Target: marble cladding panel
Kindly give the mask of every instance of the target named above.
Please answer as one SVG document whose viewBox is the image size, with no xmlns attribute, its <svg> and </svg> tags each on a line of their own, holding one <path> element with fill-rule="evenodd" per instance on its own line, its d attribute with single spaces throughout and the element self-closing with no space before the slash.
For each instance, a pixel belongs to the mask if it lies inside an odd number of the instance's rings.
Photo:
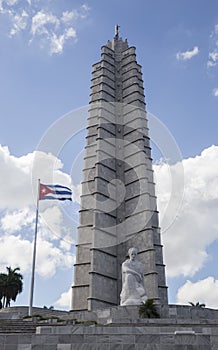
<svg viewBox="0 0 218 350">
<path fill-rule="evenodd" d="M 115 143 L 115 139 L 114 138 L 110 138 L 110 139 L 106 141 L 103 139 L 99 139 L 98 142 L 98 149 L 103 151 L 110 155 L 111 157 L 115 157 L 116 147 Z M 111 142 L 108 142 L 109 141 Z"/>
<path fill-rule="evenodd" d="M 153 236 L 154 244 L 157 245 L 161 245 L 161 239 L 160 235 L 161 235 L 160 229 L 158 226 L 157 228 L 153 228 Z"/>
<path fill-rule="evenodd" d="M 98 165 L 97 163 L 97 168 L 96 175 L 100 177 L 105 179 L 105 180 L 109 182 L 114 179 L 116 178 L 116 172 L 114 170 L 110 169 L 102 164 L 100 162 Z"/>
<path fill-rule="evenodd" d="M 151 164 L 148 159 L 146 159 L 147 167 L 147 172 L 148 182 L 151 186 L 152 187 L 153 187 L 153 191 L 152 188 L 150 188 L 149 189 L 151 196 L 155 196 L 155 192 L 153 192 L 154 190 L 154 172 L 151 166 L 149 165 Z"/>
<path fill-rule="evenodd" d="M 125 222 L 127 230 L 126 232 L 127 238 L 129 235 L 129 239 L 133 234 L 134 238 L 138 232 L 143 230 L 148 227 L 149 227 L 150 213 L 149 211 L 145 211 L 141 213 L 138 213 L 127 218 L 126 218 Z"/>
<path fill-rule="evenodd" d="M 106 84 L 102 83 L 101 84 L 95 85 L 91 87 L 91 94 L 98 93 L 99 91 L 103 91 L 113 96 L 115 96 L 115 92 L 114 88 L 113 88 Z"/>
<path fill-rule="evenodd" d="M 108 308 L 115 305 L 113 305 L 113 304 L 98 300 L 93 299 L 88 299 L 89 310 L 103 309 Z M 93 349 L 90 350 L 111 350 L 110 345 L 109 343 L 99 343 L 97 344 L 93 344 Z M 85 347 L 84 346 L 84 350 L 86 350 L 86 347 Z M 82 349 L 80 348 L 78 348 L 78 350 Z M 99 346 L 97 345 L 99 344 Z M 86 346 L 86 343 L 85 345 Z"/>
<path fill-rule="evenodd" d="M 79 263 L 85 263 L 90 262 L 91 257 L 90 252 L 91 243 L 87 242 L 83 244 L 79 244 L 77 245 L 76 256 L 76 262 Z M 83 227 L 80 226 L 79 229 L 81 228 L 82 231 Z"/>
<path fill-rule="evenodd" d="M 95 180 L 88 180 L 90 181 L 82 182 L 82 195 L 92 195 L 94 193 L 95 189 Z"/>
<path fill-rule="evenodd" d="M 101 64 L 103 68 L 108 70 L 112 72 L 113 74 L 115 71 L 114 63 L 111 63 L 104 61 L 103 60 Z"/>
<path fill-rule="evenodd" d="M 136 62 L 136 54 L 134 53 L 132 54 L 124 52 L 126 53 L 122 54 L 122 66 L 124 66 L 129 63 L 132 62 Z"/>
<path fill-rule="evenodd" d="M 130 142 L 135 142 L 137 140 L 144 140 L 143 134 L 138 130 L 136 129 L 130 128 L 130 127 L 125 125 L 124 128 L 124 137 L 125 141 Z"/>
<path fill-rule="evenodd" d="M 87 145 L 85 148 L 85 157 L 89 157 L 90 156 L 92 157 L 96 155 L 97 145 L 98 144 L 94 143 L 90 145 Z"/>
<path fill-rule="evenodd" d="M 81 210 L 80 213 L 80 224 L 83 225 L 93 225 L 94 220 L 93 216 L 93 212 L 89 210 Z"/>
<path fill-rule="evenodd" d="M 100 126 L 99 125 L 98 132 L 98 137 L 104 139 L 110 139 L 107 141 L 111 141 L 112 138 L 113 140 L 114 136 L 111 132 Z"/>
<path fill-rule="evenodd" d="M 148 132 L 147 123 L 146 119 L 142 118 L 143 117 L 137 116 L 138 117 L 134 118 L 134 112 L 130 113 L 129 113 L 123 117 L 124 123 L 126 127 L 126 130 L 136 130 L 143 135 L 143 138 L 148 135 Z"/>
<path fill-rule="evenodd" d="M 129 142 L 125 140 L 124 147 L 124 158 L 126 158 L 131 155 L 135 154 L 137 151 L 142 150 L 144 151 L 144 139 L 139 139 L 134 142 Z"/>
<path fill-rule="evenodd" d="M 123 97 L 124 99 L 127 95 L 128 96 L 133 93 L 139 93 L 140 95 L 144 95 L 144 91 L 143 87 L 141 87 L 138 83 L 134 83 L 134 84 L 124 89 L 123 90 Z"/>
<path fill-rule="evenodd" d="M 139 68 L 138 64 L 134 61 L 131 58 L 131 56 L 129 60 L 129 58 L 125 60 L 125 65 L 123 61 L 122 63 L 122 72 L 123 74 L 130 70 L 134 69 L 138 69 L 136 70 L 140 71 Z"/>
<path fill-rule="evenodd" d="M 156 270 L 156 266 L 154 262 L 155 256 L 155 250 L 152 248 L 151 248 L 142 253 L 140 258 L 142 258 L 144 262 L 145 266 L 145 274 L 149 274 L 151 272 L 157 272 Z"/>
<path fill-rule="evenodd" d="M 87 299 L 89 295 L 89 288 L 88 286 L 84 286 L 82 287 L 74 287 L 73 290 L 72 308 L 74 310 L 82 310 L 87 308 Z"/>
<path fill-rule="evenodd" d="M 103 163 L 105 167 L 106 167 L 114 171 L 116 171 L 116 159 L 113 157 L 112 157 L 104 152 L 100 150 L 97 153 L 97 160 L 98 164 L 101 163 Z"/>
<path fill-rule="evenodd" d="M 100 212 L 96 212 L 94 216 L 94 225 L 98 228 L 105 228 L 112 227 L 116 226 L 116 217 L 113 216 L 109 214 Z"/>
<path fill-rule="evenodd" d="M 147 194 L 141 194 L 140 196 L 131 198 L 131 199 L 125 202 L 125 214 L 127 218 L 130 215 L 142 212 L 143 210 L 147 210 L 149 207 L 149 195 Z"/>
<path fill-rule="evenodd" d="M 83 172 L 83 182 L 91 181 L 95 181 L 94 180 L 96 172 L 96 169 L 94 165 L 92 168 L 84 169 Z"/>
<path fill-rule="evenodd" d="M 111 46 L 112 45 L 111 41 L 108 40 L 107 45 L 103 45 L 101 48 L 101 52 L 104 53 L 108 53 L 112 55 L 113 58 L 114 54 L 114 51 Z"/>
<path fill-rule="evenodd" d="M 97 70 L 101 69 L 102 65 L 102 61 L 101 61 L 94 63 L 92 66 L 92 72 L 99 71 Z"/>
<path fill-rule="evenodd" d="M 139 86 L 143 88 L 143 81 L 136 75 L 137 76 L 133 76 L 124 81 L 123 80 L 122 88 L 123 86 L 123 90 L 134 84 L 138 84 Z"/>
<path fill-rule="evenodd" d="M 89 244 L 89 245 L 82 247 L 81 245 L 81 251 L 83 248 L 83 252 L 82 250 L 80 254 L 81 255 L 81 259 L 86 259 L 84 260 L 79 260 L 80 262 L 83 261 L 89 261 L 89 252 L 87 256 L 87 252 L 89 248 L 89 246 L 93 240 L 93 233 L 92 226 L 81 226 L 79 227 L 78 228 L 78 239 L 77 243 L 78 245 L 83 244 Z"/>
<path fill-rule="evenodd" d="M 147 196 L 142 198 L 144 201 L 146 198 L 146 208 L 143 209 L 151 209 L 150 206 L 149 196 L 148 189 L 147 179 L 145 177 L 143 180 L 143 178 L 139 180 L 138 180 L 127 185 L 126 186 L 126 192 L 125 199 L 126 201 L 137 196 L 141 196 L 144 194 Z"/>
<path fill-rule="evenodd" d="M 97 128 L 98 124 L 90 126 L 87 127 L 87 137 L 92 136 L 98 135 L 97 134 Z"/>
<path fill-rule="evenodd" d="M 127 46 L 124 50 L 123 48 L 122 54 L 125 58 L 125 55 L 134 54 L 136 49 L 135 46 L 130 46 L 129 48 L 127 44 Z"/>
<path fill-rule="evenodd" d="M 102 91 L 95 93 L 91 94 L 90 97 L 90 101 L 93 102 L 97 101 L 102 99 L 108 102 L 114 101 L 114 95 L 111 94 L 107 92 L 102 90 Z"/>
<path fill-rule="evenodd" d="M 145 148 L 145 152 L 146 158 L 151 158 L 151 149 L 146 147 Z"/>
<path fill-rule="evenodd" d="M 166 284 L 165 286 L 161 286 L 161 288 L 159 285 L 158 291 L 159 297 L 161 301 L 161 303 L 166 305 L 167 303 L 168 305 L 168 296 Z M 167 313 L 169 312 L 165 311 L 167 315 L 169 314 Z M 204 350 L 206 349 L 201 349 Z M 198 350 L 197 348 L 196 350 Z"/>
<path fill-rule="evenodd" d="M 104 123 L 115 123 L 116 121 L 116 116 L 114 114 L 114 109 L 113 107 L 113 111 L 111 111 L 107 109 L 103 108 L 101 112 L 99 117 L 100 117 L 99 123 L 103 122 Z M 110 107 L 110 105 L 108 102 L 108 107 Z"/>
<path fill-rule="evenodd" d="M 147 168 L 145 164 L 140 164 L 133 169 L 134 168 L 129 168 L 126 172 L 125 170 L 125 184 L 127 185 L 134 181 L 138 180 L 136 179 L 145 178 L 147 176 L 146 171 L 147 173 Z"/>
<path fill-rule="evenodd" d="M 138 102 L 140 102 L 144 103 L 144 101 L 145 99 L 143 94 L 140 94 L 140 92 L 136 91 L 134 92 L 129 95 L 125 97 L 123 97 L 123 101 L 124 103 L 135 104 L 137 105 L 136 101 L 139 100 Z"/>
<path fill-rule="evenodd" d="M 98 115 L 93 115 L 95 116 L 91 116 L 87 118 L 87 122 L 88 126 L 92 127 L 98 124 L 98 119 L 99 119 Z"/>
<path fill-rule="evenodd" d="M 166 285 L 165 274 L 165 266 L 163 265 L 156 265 L 156 270 L 158 274 L 158 285 L 160 286 L 164 286 Z M 162 255 L 162 252 L 161 253 Z"/>
<path fill-rule="evenodd" d="M 84 159 L 84 167 L 85 169 L 89 169 L 93 167 L 93 166 L 96 162 L 96 154 L 92 155 L 94 156 L 87 156 L 89 157 L 85 156 Z"/>
<path fill-rule="evenodd" d="M 100 127 L 106 130 L 112 134 L 113 135 L 117 134 L 116 133 L 116 124 L 114 123 L 109 122 L 106 120 L 102 118 L 100 118 L 99 121 L 99 127 Z"/>
<path fill-rule="evenodd" d="M 115 64 L 114 58 L 110 57 L 110 55 L 104 54 L 102 56 L 102 61 L 111 65 L 114 66 Z"/>
<path fill-rule="evenodd" d="M 116 256 L 113 256 L 104 252 L 100 250 L 95 250 L 95 254 L 93 254 L 92 269 L 94 271 L 107 276 L 112 277 L 116 279 L 117 275 L 117 260 Z M 100 264 L 98 263 L 101 262 Z M 107 267 L 106 269 L 104 268 Z"/>
<path fill-rule="evenodd" d="M 145 155 L 144 150 L 142 151 L 138 151 L 138 152 L 127 157 L 125 157 L 125 162 L 124 171 L 125 171 L 131 168 L 134 168 L 140 165 L 145 163 Z M 145 176 L 148 176 L 146 172 Z"/>
<path fill-rule="evenodd" d="M 92 75 L 92 79 L 93 79 L 104 76 L 110 78 L 108 79 L 114 80 L 114 72 L 113 72 L 110 70 L 104 68 L 104 69 L 100 67 L 101 69 L 94 71 L 93 71 Z"/>
<path fill-rule="evenodd" d="M 99 76 L 99 77 L 92 79 L 91 84 L 92 82 L 92 87 L 94 87 L 95 86 L 104 83 L 102 84 L 107 84 L 109 86 L 114 89 L 115 88 L 115 84 L 114 80 L 111 79 L 106 76 Z"/>
<path fill-rule="evenodd" d="M 74 269 L 75 277 L 74 281 L 75 285 L 79 285 L 88 284 L 90 283 L 90 273 L 89 275 L 91 268 L 91 264 L 83 264 L 81 265 L 74 265 Z"/>
<path fill-rule="evenodd" d="M 143 262 L 143 257 L 144 251 L 146 251 L 149 249 L 153 249 L 153 234 L 152 229 L 147 229 L 145 230 L 140 232 L 136 232 L 135 236 L 133 238 L 128 241 L 129 247 L 134 246 L 135 246 L 138 248 L 139 254 L 138 256 L 139 260 Z"/>
<path fill-rule="evenodd" d="M 81 210 L 87 209 L 89 210 L 93 210 L 91 209 L 96 208 L 96 199 L 94 195 L 93 194 L 83 195 L 79 198 L 81 198 L 80 206 Z"/>
<path fill-rule="evenodd" d="M 98 299 L 101 301 L 103 301 L 116 304 L 117 302 L 117 281 L 114 279 L 112 279 L 96 273 L 92 273 L 92 293 L 90 296 L 93 298 Z M 103 265 L 104 261 L 102 261 Z"/>
<path fill-rule="evenodd" d="M 140 71 L 139 71 L 137 67 L 133 68 L 132 68 L 128 70 L 122 71 L 122 80 L 123 82 L 130 78 L 133 78 L 131 77 L 135 76 L 139 79 L 142 80 L 142 76 Z"/>
<path fill-rule="evenodd" d="M 92 144 L 96 142 L 97 134 L 90 136 L 86 136 L 86 145 L 88 145 Z"/>
<path fill-rule="evenodd" d="M 107 248 L 113 247 L 117 242 L 116 229 L 115 225 L 110 231 L 112 232 L 106 232 L 106 230 L 101 230 L 96 228 L 94 229 L 93 242 L 93 247 L 101 249 L 106 247 Z M 106 270 L 110 269 L 112 267 L 108 266 Z M 102 268 L 106 269 L 105 268 L 104 264 L 101 268 Z"/>
<path fill-rule="evenodd" d="M 96 182 L 96 191 L 108 197 L 112 197 L 110 198 L 115 199 L 116 197 L 116 188 L 113 184 L 112 182 L 110 185 L 110 193 L 109 190 L 108 184 L 109 185 L 108 181 L 104 179 L 99 177 Z M 99 198 L 98 198 L 99 200 L 101 199 Z"/>
<path fill-rule="evenodd" d="M 158 287 L 157 282 L 157 275 L 154 273 L 150 273 L 152 274 L 147 275 L 144 277 L 144 281 L 146 293 L 148 298 L 152 298 L 159 299 Z"/>
<path fill-rule="evenodd" d="M 151 223 L 152 227 L 159 227 L 159 223 L 158 212 L 155 212 L 155 210 L 152 214 Z"/>
</svg>

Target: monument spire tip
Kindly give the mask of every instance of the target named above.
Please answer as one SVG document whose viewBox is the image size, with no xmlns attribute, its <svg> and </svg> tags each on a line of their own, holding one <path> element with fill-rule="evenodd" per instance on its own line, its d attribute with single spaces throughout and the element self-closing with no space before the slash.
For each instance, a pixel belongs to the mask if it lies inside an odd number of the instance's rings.
<svg viewBox="0 0 218 350">
<path fill-rule="evenodd" d="M 115 26 L 115 39 L 118 39 L 119 37 L 119 30 L 120 26 L 118 24 L 116 25 Z"/>
</svg>

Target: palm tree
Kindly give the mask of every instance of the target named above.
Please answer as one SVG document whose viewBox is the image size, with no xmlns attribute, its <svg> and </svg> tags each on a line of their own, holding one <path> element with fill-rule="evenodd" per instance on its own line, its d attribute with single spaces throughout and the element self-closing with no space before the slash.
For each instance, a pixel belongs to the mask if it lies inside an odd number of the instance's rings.
<svg viewBox="0 0 218 350">
<path fill-rule="evenodd" d="M 0 274 L 0 300 L 4 299 L 3 300 L 2 303 L 2 307 L 10 307 L 10 304 L 11 300 L 16 301 L 17 295 L 22 292 L 23 288 L 23 280 L 22 282 L 23 277 L 18 271 L 21 269 L 19 268 L 12 269 L 11 267 L 6 267 L 7 271 L 7 274 L 3 273 Z"/>
<path fill-rule="evenodd" d="M 206 305 L 203 303 L 196 302 L 198 303 L 189 302 L 190 305 L 194 307 L 200 308 L 204 308 Z"/>
<path fill-rule="evenodd" d="M 159 318 L 160 316 L 156 308 L 156 305 L 154 303 L 154 299 L 147 299 L 146 302 L 142 302 L 140 306 L 139 307 L 139 316 L 142 318 Z"/>
</svg>

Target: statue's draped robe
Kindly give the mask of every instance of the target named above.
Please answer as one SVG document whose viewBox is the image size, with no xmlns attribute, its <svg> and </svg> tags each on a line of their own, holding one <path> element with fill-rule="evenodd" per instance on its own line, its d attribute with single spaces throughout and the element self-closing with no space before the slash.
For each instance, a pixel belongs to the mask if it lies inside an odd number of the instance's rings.
<svg viewBox="0 0 218 350">
<path fill-rule="evenodd" d="M 138 305 L 142 302 L 147 300 L 147 298 L 144 286 L 144 278 L 143 274 L 144 270 L 144 267 L 142 263 L 138 261 L 132 261 L 129 259 L 122 264 L 122 289 L 120 297 L 121 299 L 121 305 L 125 306 L 126 305 Z"/>
</svg>

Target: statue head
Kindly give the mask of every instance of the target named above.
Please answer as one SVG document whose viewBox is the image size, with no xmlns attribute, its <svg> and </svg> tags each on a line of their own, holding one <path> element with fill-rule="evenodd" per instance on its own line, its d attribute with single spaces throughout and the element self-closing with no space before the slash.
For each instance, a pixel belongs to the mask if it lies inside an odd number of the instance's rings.
<svg viewBox="0 0 218 350">
<path fill-rule="evenodd" d="M 128 254 L 131 261 L 134 261 L 136 258 L 138 252 L 137 248 L 133 247 L 132 247 L 128 250 Z"/>
</svg>

